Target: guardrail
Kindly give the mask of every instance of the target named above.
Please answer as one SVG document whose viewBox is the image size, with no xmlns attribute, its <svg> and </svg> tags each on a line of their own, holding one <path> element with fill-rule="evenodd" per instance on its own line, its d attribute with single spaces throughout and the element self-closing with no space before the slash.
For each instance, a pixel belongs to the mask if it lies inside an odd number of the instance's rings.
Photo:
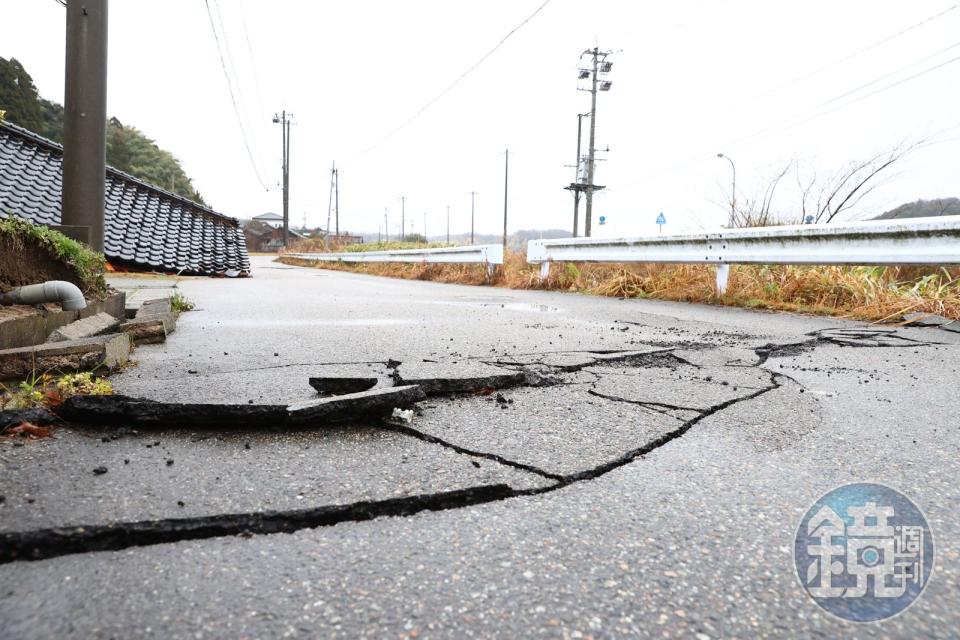
<svg viewBox="0 0 960 640">
<path fill-rule="evenodd" d="M 362 252 L 320 253 L 286 253 L 285 256 L 306 260 L 319 261 L 360 263 L 360 262 L 439 263 L 486 264 L 488 274 L 492 274 L 495 265 L 503 265 L 504 245 L 496 244 L 453 247 Z"/>
<path fill-rule="evenodd" d="M 717 265 L 717 291 L 722 294 L 726 288 L 730 264 L 861 265 L 960 264 L 960 216 L 826 224 L 765 227 L 723 230 L 700 234 L 612 239 L 586 238 L 533 240 L 528 243 L 527 262 L 541 264 L 541 279 L 548 277 L 551 262 L 636 262 L 659 263 L 705 263 Z"/>
</svg>

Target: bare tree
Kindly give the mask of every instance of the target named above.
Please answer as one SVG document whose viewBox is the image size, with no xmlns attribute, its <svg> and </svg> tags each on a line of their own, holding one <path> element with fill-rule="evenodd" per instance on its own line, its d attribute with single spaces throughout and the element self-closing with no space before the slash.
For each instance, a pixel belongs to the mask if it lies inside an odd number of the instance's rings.
<svg viewBox="0 0 960 640">
<path fill-rule="evenodd" d="M 815 223 L 828 223 L 853 208 L 883 183 L 881 178 L 887 175 L 891 167 L 922 145 L 926 140 L 919 140 L 911 143 L 904 142 L 887 151 L 875 155 L 868 159 L 851 163 L 820 184 L 814 170 L 808 178 L 803 177 L 798 165 L 797 179 L 801 200 L 801 221 L 805 222 L 810 215 Z"/>
<path fill-rule="evenodd" d="M 877 188 L 884 184 L 884 179 L 890 176 L 891 168 L 910 153 L 925 144 L 926 140 L 918 140 L 914 142 L 903 142 L 892 148 L 864 160 L 852 162 L 823 180 L 814 167 L 805 168 L 799 161 L 791 160 L 769 178 L 757 196 L 737 199 L 734 209 L 734 225 L 738 227 L 748 227 L 795 223 L 802 224 L 807 222 L 828 223 L 849 212 Z M 783 180 L 794 171 L 798 195 L 797 207 L 783 205 L 783 197 L 775 199 Z M 780 206 L 775 206 L 776 199 Z"/>
<path fill-rule="evenodd" d="M 735 227 L 755 227 L 782 224 L 779 214 L 774 208 L 774 201 L 777 190 L 781 182 L 794 168 L 795 163 L 792 159 L 773 174 L 760 194 L 754 197 L 742 198 L 735 202 L 733 221 Z M 725 206 L 731 206 L 729 202 Z"/>
</svg>

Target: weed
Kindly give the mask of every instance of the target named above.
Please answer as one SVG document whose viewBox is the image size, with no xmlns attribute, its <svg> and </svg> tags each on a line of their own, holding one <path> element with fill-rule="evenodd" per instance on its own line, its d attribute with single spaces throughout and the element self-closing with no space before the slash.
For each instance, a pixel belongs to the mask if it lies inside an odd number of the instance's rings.
<svg viewBox="0 0 960 640">
<path fill-rule="evenodd" d="M 177 313 L 180 313 L 193 310 L 195 308 L 195 304 L 180 293 L 176 291 L 171 298 L 171 310 Z"/>
</svg>

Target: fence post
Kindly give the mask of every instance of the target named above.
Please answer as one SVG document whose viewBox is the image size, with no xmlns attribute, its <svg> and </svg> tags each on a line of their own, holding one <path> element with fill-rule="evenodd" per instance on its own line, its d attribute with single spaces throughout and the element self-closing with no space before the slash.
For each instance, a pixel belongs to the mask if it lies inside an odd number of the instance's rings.
<svg viewBox="0 0 960 640">
<path fill-rule="evenodd" d="M 729 274 L 729 264 L 725 263 L 717 264 L 716 275 L 716 289 L 718 295 L 722 295 L 725 293 L 727 286 Z"/>
</svg>

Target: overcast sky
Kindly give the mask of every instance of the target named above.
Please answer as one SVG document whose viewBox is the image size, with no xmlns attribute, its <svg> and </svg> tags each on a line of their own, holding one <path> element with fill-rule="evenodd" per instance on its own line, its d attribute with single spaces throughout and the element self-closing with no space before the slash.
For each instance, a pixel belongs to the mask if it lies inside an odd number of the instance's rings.
<svg viewBox="0 0 960 640">
<path fill-rule="evenodd" d="M 596 197 L 595 215 L 607 218 L 593 235 L 613 236 L 655 234 L 657 213 L 666 213 L 666 232 L 692 231 L 723 224 L 730 190 L 730 165 L 715 154 L 723 151 L 737 163 L 738 198 L 751 198 L 780 166 L 794 158 L 822 176 L 904 141 L 929 136 L 933 142 L 915 153 L 860 207 L 859 216 L 873 215 L 909 200 L 960 195 L 960 59 L 924 74 L 924 70 L 960 57 L 960 7 L 950 0 L 671 1 L 553 0 L 459 84 L 392 137 L 383 139 L 427 104 L 543 4 L 543 0 L 352 0 L 341 2 L 294 0 L 208 0 L 253 157 L 247 155 L 204 0 L 124 0 L 110 5 L 108 113 L 135 126 L 177 156 L 209 204 L 225 214 L 241 218 L 281 209 L 281 132 L 271 116 L 284 108 L 295 115 L 291 145 L 291 217 L 293 224 L 326 225 L 330 165 L 341 166 L 341 230 L 376 232 L 388 207 L 392 235 L 399 224 L 400 196 L 407 196 L 407 226 L 434 235 L 444 232 L 446 205 L 450 205 L 453 233 L 469 230 L 470 191 L 477 191 L 477 231 L 495 232 L 502 227 L 504 150 L 510 148 L 510 229 L 571 227 L 572 195 L 561 188 L 572 181 L 576 146 L 576 113 L 589 110 L 589 94 L 576 90 L 580 52 L 595 45 L 615 51 L 611 92 L 598 95 L 597 146 L 610 149 L 598 167 L 597 182 L 609 188 Z M 0 0 L 0 56 L 20 59 L 44 97 L 62 102 L 65 10 L 53 0 Z M 784 213 L 796 213 L 797 187 L 789 182 L 776 203 Z M 892 36 L 945 10 L 944 14 L 897 37 Z M 916 74 L 923 74 L 871 96 L 866 95 Z"/>
</svg>

